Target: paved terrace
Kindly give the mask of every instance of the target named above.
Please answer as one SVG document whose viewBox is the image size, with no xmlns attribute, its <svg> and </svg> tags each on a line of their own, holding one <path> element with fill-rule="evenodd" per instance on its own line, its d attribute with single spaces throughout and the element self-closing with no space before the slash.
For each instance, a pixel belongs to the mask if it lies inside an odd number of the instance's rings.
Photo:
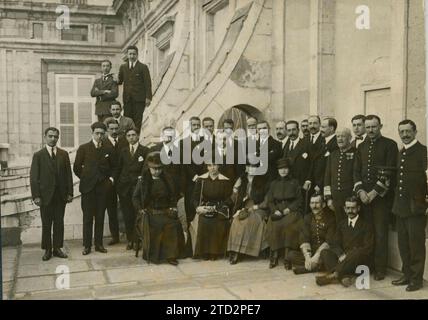
<svg viewBox="0 0 428 320">
<path fill-rule="evenodd" d="M 280 266 L 268 270 L 268 260 L 251 259 L 232 266 L 225 260 L 213 261 L 202 261 L 190 259 L 182 260 L 178 266 L 148 264 L 140 258 L 135 258 L 132 252 L 126 251 L 123 243 L 108 248 L 108 254 L 94 253 L 84 257 L 81 253 L 81 241 L 66 241 L 65 248 L 69 255 L 69 260 L 54 258 L 47 262 L 41 262 L 42 251 L 38 246 L 26 245 L 21 247 L 3 248 L 3 299 L 10 299 L 216 299 L 357 299 L 428 299 L 428 283 L 422 290 L 412 293 L 405 292 L 404 287 L 395 287 L 391 285 L 391 280 L 398 275 L 392 270 L 385 280 L 378 282 L 371 280 L 369 290 L 358 290 L 354 287 L 345 288 L 338 284 L 319 288 L 314 282 L 315 274 L 296 275 Z M 60 265 L 67 265 L 70 270 L 70 290 L 57 290 L 55 286 L 56 276 L 56 268 Z"/>
</svg>

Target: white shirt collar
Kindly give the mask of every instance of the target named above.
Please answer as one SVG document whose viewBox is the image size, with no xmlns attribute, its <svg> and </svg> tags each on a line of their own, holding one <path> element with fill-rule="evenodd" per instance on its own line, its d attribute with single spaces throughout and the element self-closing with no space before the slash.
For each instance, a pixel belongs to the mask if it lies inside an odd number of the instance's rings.
<svg viewBox="0 0 428 320">
<path fill-rule="evenodd" d="M 300 139 L 300 137 L 297 137 L 294 141 L 290 139 L 290 146 L 292 141 L 294 143 L 294 147 L 299 143 Z"/>
<path fill-rule="evenodd" d="M 134 153 L 136 151 L 139 145 L 139 142 L 135 143 L 134 145 L 130 145 L 129 147 L 131 151 L 131 147 L 134 147 Z"/>
<path fill-rule="evenodd" d="M 415 145 L 415 144 L 419 141 L 415 138 L 412 142 L 406 145 L 407 144 L 403 144 L 403 146 L 406 150 Z"/>
<path fill-rule="evenodd" d="M 311 140 L 313 135 L 314 138 L 313 143 L 315 143 L 320 135 L 320 131 L 317 132 L 319 133 L 313 134 L 315 135 L 310 134 L 310 138 Z"/>
<path fill-rule="evenodd" d="M 98 144 L 94 139 L 92 139 L 93 145 L 94 143 L 95 148 L 97 148 Z M 101 145 L 101 142 L 100 143 Z"/>
<path fill-rule="evenodd" d="M 52 156 L 51 151 L 52 153 L 52 148 L 53 148 L 55 155 L 57 154 L 57 148 L 56 146 L 52 147 L 51 148 L 50 146 L 46 144 L 46 148 L 50 156 Z"/>
<path fill-rule="evenodd" d="M 289 139 L 289 137 L 287 136 L 282 140 L 278 140 L 281 142 L 283 148 L 285 146 Z"/>
<path fill-rule="evenodd" d="M 114 138 L 109 135 L 108 134 L 108 138 L 115 147 L 115 143 Z M 118 141 L 118 138 L 116 138 L 116 145 Z"/>
<path fill-rule="evenodd" d="M 348 227 L 350 223 L 351 221 L 352 223 L 352 227 L 355 228 L 356 223 L 359 217 L 359 215 L 356 216 L 356 217 L 352 219 L 348 218 Z"/>
<path fill-rule="evenodd" d="M 112 117 L 113 119 L 120 123 L 120 121 L 122 117 L 122 116 L 121 114 L 118 118 Z"/>
<path fill-rule="evenodd" d="M 264 138 L 262 137 L 260 137 L 260 140 L 261 144 L 267 143 L 266 142 L 269 138 L 269 136 L 268 136 Z"/>
<path fill-rule="evenodd" d="M 325 138 L 325 142 L 326 144 L 337 135 L 335 134 L 333 134 Z"/>
<path fill-rule="evenodd" d="M 200 141 L 200 137 L 199 132 L 193 132 L 192 131 L 191 136 L 192 141 Z"/>
<path fill-rule="evenodd" d="M 135 66 L 137 62 L 137 61 L 132 62 L 130 61 L 129 61 L 129 65 L 130 69 L 133 65 L 134 68 Z"/>
</svg>

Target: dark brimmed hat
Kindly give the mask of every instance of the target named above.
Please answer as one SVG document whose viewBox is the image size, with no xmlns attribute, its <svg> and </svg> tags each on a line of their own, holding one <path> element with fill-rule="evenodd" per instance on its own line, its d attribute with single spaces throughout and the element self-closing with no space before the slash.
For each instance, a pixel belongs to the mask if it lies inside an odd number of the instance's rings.
<svg viewBox="0 0 428 320">
<path fill-rule="evenodd" d="M 278 160 L 276 164 L 277 165 L 277 169 L 286 168 L 291 168 L 291 161 L 287 158 L 282 158 Z"/>
<path fill-rule="evenodd" d="M 149 168 L 161 168 L 162 166 L 162 164 L 160 156 L 160 152 L 156 151 L 157 152 L 152 152 L 147 155 L 147 164 Z"/>
</svg>

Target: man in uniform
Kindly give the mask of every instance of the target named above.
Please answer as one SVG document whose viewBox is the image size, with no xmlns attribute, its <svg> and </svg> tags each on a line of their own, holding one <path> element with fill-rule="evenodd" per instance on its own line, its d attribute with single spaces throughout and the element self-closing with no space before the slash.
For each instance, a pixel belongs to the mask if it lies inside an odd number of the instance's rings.
<svg viewBox="0 0 428 320">
<path fill-rule="evenodd" d="M 95 113 L 98 117 L 98 121 L 103 122 L 106 118 L 111 116 L 110 112 L 110 108 L 111 104 L 115 102 L 115 100 L 118 96 L 118 86 L 117 82 L 113 79 L 113 75 L 110 73 L 112 65 L 111 61 L 105 60 L 101 62 L 102 76 L 98 79 L 96 79 L 91 90 L 91 96 L 96 98 Z"/>
<path fill-rule="evenodd" d="M 363 213 L 366 219 L 373 221 L 375 237 L 374 258 L 375 280 L 384 280 L 386 272 L 388 257 L 388 227 L 390 220 L 391 207 L 393 199 L 393 194 L 390 185 L 386 184 L 383 178 L 379 178 L 379 168 L 384 167 L 388 168 L 395 167 L 398 151 L 396 142 L 391 139 L 385 137 L 381 135 L 382 124 L 380 118 L 375 115 L 367 115 L 365 121 L 367 136 L 364 142 L 360 144 L 357 150 L 354 165 L 354 190 L 363 203 Z"/>
<path fill-rule="evenodd" d="M 355 116 L 354 116 L 351 121 L 354 134 L 354 138 L 352 142 L 353 148 L 357 149 L 359 145 L 360 144 L 366 139 L 367 133 L 366 135 L 365 124 L 365 116 L 360 114 Z"/>
<path fill-rule="evenodd" d="M 119 151 L 118 160 L 118 174 L 116 188 L 119 198 L 124 219 L 127 239 L 128 243 L 126 249 L 131 250 L 136 239 L 134 233 L 136 214 L 135 209 L 132 204 L 132 196 L 139 177 L 142 172 L 146 158 L 149 152 L 149 149 L 139 143 L 139 132 L 134 128 L 129 128 L 126 133 L 127 145 Z"/>
<path fill-rule="evenodd" d="M 352 147 L 351 142 L 352 137 L 351 132 L 348 128 L 343 128 L 338 130 L 336 136 L 339 149 L 333 151 L 327 160 L 324 182 L 324 195 L 327 201 L 328 207 L 335 212 L 336 220 L 337 225 L 341 220 L 346 219 L 346 214 L 344 210 L 345 200 L 353 194 L 353 172 L 355 155 L 356 149 Z"/>
<path fill-rule="evenodd" d="M 335 237 L 331 247 L 321 251 L 321 262 L 328 274 L 316 278 L 316 283 L 321 286 L 340 281 L 346 288 L 354 283 L 353 276 L 355 275 L 357 266 L 363 265 L 367 266 L 370 261 L 373 249 L 374 240 L 373 237 L 372 224 L 364 219 L 360 214 L 360 206 L 356 197 L 349 197 L 345 203 L 345 210 L 347 214 L 347 219 L 341 221 L 337 227 Z"/>
<path fill-rule="evenodd" d="M 66 203 L 70 203 L 73 198 L 73 184 L 70 161 L 68 153 L 56 146 L 59 138 L 59 129 L 52 127 L 48 127 L 45 131 L 44 135 L 46 146 L 33 155 L 30 172 L 30 180 L 31 192 L 34 203 L 40 207 L 40 213 L 42 221 L 42 241 L 41 246 L 45 251 L 42 260 L 46 261 L 51 259 L 52 255 L 61 258 L 67 258 L 67 254 L 62 251 L 64 236 L 64 216 Z"/>
<path fill-rule="evenodd" d="M 292 262 L 294 274 L 298 274 L 317 271 L 321 269 L 320 260 L 321 251 L 329 247 L 334 238 L 336 227 L 335 220 L 331 211 L 326 205 L 322 195 L 318 194 L 313 194 L 310 200 L 311 215 L 305 215 L 301 224 L 299 237 L 300 251 L 294 250 L 290 250 L 288 253 L 288 260 Z"/>
<path fill-rule="evenodd" d="M 399 153 L 397 165 L 398 169 L 397 176 L 397 185 L 395 191 L 395 195 L 393 208 L 393 212 L 396 217 L 396 224 L 398 236 L 398 245 L 402 262 L 402 268 L 403 276 L 391 283 L 394 285 L 407 285 L 406 291 L 416 291 L 423 287 L 423 276 L 425 263 L 426 251 L 425 244 L 426 238 L 425 234 L 427 205 L 425 200 L 427 195 L 427 178 L 426 174 L 427 164 L 427 147 L 418 142 L 416 138 L 417 131 L 415 123 L 411 120 L 404 120 L 399 123 L 398 129 L 400 137 L 403 143 L 403 147 Z"/>
<path fill-rule="evenodd" d="M 81 203 L 83 214 L 83 244 L 84 246 L 83 255 L 88 255 L 91 251 L 94 222 L 93 221 L 95 216 L 95 251 L 103 253 L 107 252 L 103 245 L 103 235 L 105 211 L 107 206 L 107 197 L 114 182 L 115 171 L 117 166 L 113 149 L 105 145 L 102 140 L 106 130 L 106 126 L 102 122 L 97 122 L 91 125 L 92 135 L 92 140 L 80 146 L 77 151 L 73 170 L 76 175 L 80 179 L 79 190 L 81 194 Z"/>
</svg>

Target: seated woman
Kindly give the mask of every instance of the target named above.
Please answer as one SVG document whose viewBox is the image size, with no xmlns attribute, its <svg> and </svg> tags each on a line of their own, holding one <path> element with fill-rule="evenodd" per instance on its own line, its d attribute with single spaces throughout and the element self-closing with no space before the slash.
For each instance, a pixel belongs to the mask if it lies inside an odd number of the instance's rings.
<svg viewBox="0 0 428 320">
<path fill-rule="evenodd" d="M 257 257 L 263 250 L 267 249 L 268 245 L 266 238 L 266 220 L 268 216 L 268 211 L 264 204 L 264 199 L 269 187 L 269 179 L 268 175 L 261 175 L 257 174 L 258 164 L 251 164 L 250 158 L 247 162 L 246 172 L 235 182 L 232 198 L 235 204 L 234 209 L 235 213 L 230 230 L 227 250 L 230 254 L 230 264 L 236 264 L 242 254 Z"/>
<path fill-rule="evenodd" d="M 270 210 L 270 215 L 267 224 L 267 239 L 270 249 L 270 262 L 269 267 L 274 268 L 278 263 L 279 251 L 285 249 L 284 256 L 284 266 L 289 271 L 292 267 L 290 262 L 287 258 L 289 248 L 294 248 L 298 247 L 299 235 L 299 225 L 301 220 L 303 199 L 302 200 L 301 187 L 297 179 L 293 178 L 290 173 L 291 166 L 288 159 L 284 158 L 277 161 L 277 166 L 279 177 L 271 182 L 266 198 L 267 204 Z"/>
<path fill-rule="evenodd" d="M 212 163 L 207 163 L 208 172 L 200 176 L 195 186 L 193 194 L 193 200 L 196 211 L 198 221 L 194 257 L 199 258 L 201 257 L 206 260 L 215 260 L 220 256 L 224 256 L 226 252 L 226 248 L 230 223 L 230 212 L 232 208 L 232 202 L 230 198 L 232 193 L 232 185 L 229 179 L 219 173 L 219 165 Z"/>
<path fill-rule="evenodd" d="M 179 219 L 177 213 L 177 206 L 178 194 L 176 190 L 175 185 L 170 176 L 164 173 L 163 170 L 159 152 L 151 152 L 147 157 L 148 169 L 143 169 L 142 177 L 138 182 L 135 189 L 132 200 L 135 208 L 139 214 L 143 214 L 144 223 L 143 258 L 148 261 L 159 263 L 166 261 L 173 265 L 178 265 L 177 259 L 182 256 L 184 249 L 184 233 Z"/>
</svg>

